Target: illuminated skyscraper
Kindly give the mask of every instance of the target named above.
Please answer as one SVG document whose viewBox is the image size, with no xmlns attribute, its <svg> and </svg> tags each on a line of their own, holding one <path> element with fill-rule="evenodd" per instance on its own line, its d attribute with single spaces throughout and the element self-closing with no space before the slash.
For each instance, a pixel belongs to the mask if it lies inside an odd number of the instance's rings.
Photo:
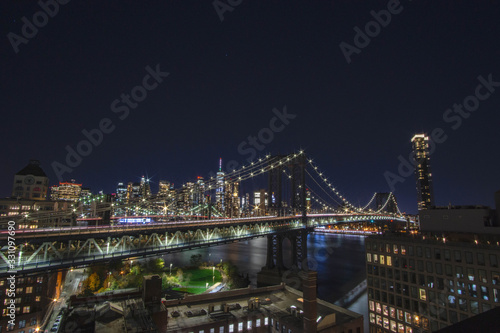
<svg viewBox="0 0 500 333">
<path fill-rule="evenodd" d="M 77 184 L 73 178 L 70 182 L 60 182 L 59 185 L 55 185 L 51 187 L 51 200 L 75 201 L 79 199 L 81 192 L 82 188 L 82 184 Z"/>
<path fill-rule="evenodd" d="M 127 188 L 124 184 L 123 182 L 119 182 L 116 191 L 116 196 L 118 200 L 125 200 L 127 196 Z"/>
<path fill-rule="evenodd" d="M 433 189 L 432 182 L 432 175 L 430 166 L 429 145 L 429 137 L 424 134 L 417 134 L 411 139 L 416 165 L 415 170 L 418 206 L 418 210 L 427 209 L 434 205 Z"/>
<path fill-rule="evenodd" d="M 140 188 L 141 195 L 143 198 L 147 198 L 151 196 L 150 181 L 150 179 L 144 176 L 141 177 Z"/>
<path fill-rule="evenodd" d="M 158 195 L 163 196 L 167 196 L 170 192 L 170 182 L 165 180 L 160 180 L 159 183 L 159 188 Z"/>
<path fill-rule="evenodd" d="M 216 181 L 217 185 L 215 197 L 216 195 L 216 207 L 219 211 L 220 212 L 224 212 L 225 210 L 225 186 L 224 182 L 225 180 L 224 178 L 225 174 L 222 170 L 222 160 L 220 157 L 219 164 L 219 171 L 217 172 L 216 179 Z"/>
</svg>

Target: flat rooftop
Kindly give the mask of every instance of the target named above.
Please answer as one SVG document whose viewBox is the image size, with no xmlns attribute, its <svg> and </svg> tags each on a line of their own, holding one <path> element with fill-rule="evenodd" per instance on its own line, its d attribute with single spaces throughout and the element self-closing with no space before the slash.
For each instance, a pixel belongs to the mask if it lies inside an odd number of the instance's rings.
<svg viewBox="0 0 500 333">
<path fill-rule="evenodd" d="M 188 296 L 180 300 L 163 301 L 168 310 L 168 332 L 202 325 L 211 324 L 217 325 L 217 321 L 225 324 L 227 319 L 233 320 L 260 315 L 264 317 L 276 317 L 284 319 L 298 327 L 302 327 L 302 317 L 300 313 L 303 309 L 302 292 L 284 285 L 252 289 L 248 288 L 210 294 Z M 317 304 L 317 313 L 321 318 L 318 323 L 318 328 L 323 328 L 348 322 L 361 317 L 362 315 L 318 299 Z M 248 302 L 251 298 L 258 298 L 259 308 L 249 309 Z M 225 303 L 229 308 L 227 312 L 222 311 Z M 293 306 L 299 314 L 298 316 L 292 313 Z M 214 311 L 209 313 L 210 305 L 214 306 Z"/>
</svg>

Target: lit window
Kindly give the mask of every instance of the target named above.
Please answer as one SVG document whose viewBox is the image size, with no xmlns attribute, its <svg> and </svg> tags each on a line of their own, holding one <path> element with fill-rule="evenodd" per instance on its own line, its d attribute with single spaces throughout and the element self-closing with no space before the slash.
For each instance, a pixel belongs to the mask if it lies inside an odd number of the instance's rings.
<svg viewBox="0 0 500 333">
<path fill-rule="evenodd" d="M 374 263 L 378 263 L 378 255 L 376 254 L 373 255 L 374 261 Z"/>
<path fill-rule="evenodd" d="M 383 319 L 383 325 L 384 329 L 389 329 L 389 319 L 385 317 Z"/>
<path fill-rule="evenodd" d="M 371 262 L 372 261 L 372 257 L 371 253 L 367 253 L 367 262 Z"/>
<path fill-rule="evenodd" d="M 398 324 L 398 333 L 405 333 L 405 329 L 403 324 L 399 323 Z"/>
<path fill-rule="evenodd" d="M 395 318 L 396 316 L 396 311 L 394 307 L 390 307 L 390 317 Z"/>
<path fill-rule="evenodd" d="M 23 313 L 29 313 L 30 311 L 30 306 L 27 306 L 23 307 Z"/>
<path fill-rule="evenodd" d="M 392 320 L 390 322 L 390 328 L 392 332 L 397 332 L 397 326 L 396 321 Z"/>
<path fill-rule="evenodd" d="M 261 325 L 261 319 L 256 319 L 256 327 L 260 327 Z"/>
<path fill-rule="evenodd" d="M 411 318 L 411 314 L 407 312 L 405 312 L 405 322 L 409 324 L 413 323 L 412 322 Z"/>
<path fill-rule="evenodd" d="M 384 316 L 388 316 L 389 314 L 388 307 L 387 305 L 383 305 L 382 307 L 382 311 Z"/>
<path fill-rule="evenodd" d="M 375 314 L 370 312 L 370 323 L 375 324 L 376 319 Z"/>
<path fill-rule="evenodd" d="M 398 254 L 398 247 L 395 243 L 393 246 L 393 252 L 394 254 Z"/>
<path fill-rule="evenodd" d="M 374 302 L 370 300 L 369 303 L 369 307 L 370 311 L 375 311 L 375 307 Z"/>
<path fill-rule="evenodd" d="M 401 253 L 402 255 L 406 255 L 406 250 L 404 245 L 401 245 Z"/>
<path fill-rule="evenodd" d="M 412 333 L 412 328 L 410 326 L 406 326 L 406 333 Z"/>
<path fill-rule="evenodd" d="M 377 313 L 381 313 L 381 304 L 380 303 L 376 303 L 376 311 Z"/>
<path fill-rule="evenodd" d="M 383 265 L 385 265 L 385 257 L 386 256 L 382 255 L 380 257 L 380 263 Z"/>
<path fill-rule="evenodd" d="M 270 318 L 266 317 L 264 319 L 264 324 L 266 327 L 269 323 L 269 319 Z"/>
<path fill-rule="evenodd" d="M 425 301 L 426 299 L 426 293 L 425 289 L 419 288 L 420 298 L 420 299 Z"/>
<path fill-rule="evenodd" d="M 413 318 L 413 325 L 419 327 L 420 325 L 420 317 L 418 315 L 414 315 Z"/>
<path fill-rule="evenodd" d="M 238 330 L 239 332 L 243 331 L 243 322 L 239 322 L 241 323 L 238 323 Z"/>
<path fill-rule="evenodd" d="M 229 327 L 229 333 L 233 333 L 234 331 L 234 324 L 230 324 Z"/>
<path fill-rule="evenodd" d="M 32 293 L 33 289 L 32 287 L 26 287 L 26 292 L 27 294 Z"/>
<path fill-rule="evenodd" d="M 224 326 L 220 326 L 219 329 L 219 333 L 224 333 Z"/>
<path fill-rule="evenodd" d="M 250 320 L 248 321 L 247 322 L 247 328 L 249 331 L 252 327 L 252 321 Z"/>
<path fill-rule="evenodd" d="M 382 326 L 382 316 L 378 315 L 376 317 L 376 323 L 377 325 Z"/>
</svg>

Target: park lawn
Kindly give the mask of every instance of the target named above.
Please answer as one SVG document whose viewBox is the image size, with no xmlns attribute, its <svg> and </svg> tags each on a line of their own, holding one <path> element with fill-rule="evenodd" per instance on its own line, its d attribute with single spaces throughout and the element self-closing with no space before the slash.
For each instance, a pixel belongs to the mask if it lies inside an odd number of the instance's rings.
<svg viewBox="0 0 500 333">
<path fill-rule="evenodd" d="M 212 269 L 190 269 L 184 271 L 184 278 L 189 280 L 187 284 L 190 286 L 196 286 L 205 287 L 207 281 L 211 287 L 215 283 L 222 281 L 222 277 L 219 271 L 215 270 L 214 274 L 215 278 L 213 281 L 213 273 Z"/>
<path fill-rule="evenodd" d="M 187 281 L 184 286 L 178 288 L 174 288 L 174 290 L 196 294 L 202 293 L 206 291 L 206 283 L 209 282 L 209 287 L 218 282 L 222 282 L 222 277 L 219 271 L 215 270 L 214 274 L 213 273 L 212 269 L 188 269 L 183 271 L 184 280 L 188 280 Z M 215 277 L 213 280 L 213 274 Z"/>
</svg>

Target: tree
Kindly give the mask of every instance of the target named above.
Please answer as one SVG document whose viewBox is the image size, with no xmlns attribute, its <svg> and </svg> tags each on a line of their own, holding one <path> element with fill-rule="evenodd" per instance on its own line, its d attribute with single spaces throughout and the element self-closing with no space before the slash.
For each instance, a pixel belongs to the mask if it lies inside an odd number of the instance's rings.
<svg viewBox="0 0 500 333">
<path fill-rule="evenodd" d="M 202 261 L 202 255 L 200 254 L 194 254 L 196 255 L 192 255 L 190 261 L 192 265 L 192 266 L 199 267 L 201 265 Z"/>
<path fill-rule="evenodd" d="M 94 272 L 93 274 L 89 276 L 88 281 L 89 279 L 88 283 L 89 289 L 94 292 L 98 290 L 100 286 L 100 279 L 97 273 Z"/>
<path fill-rule="evenodd" d="M 154 263 L 155 263 L 154 268 L 155 272 L 162 272 L 164 268 L 164 264 L 165 264 L 163 259 L 161 258 L 157 258 Z"/>
<path fill-rule="evenodd" d="M 177 268 L 176 275 L 178 281 L 180 284 L 183 280 L 183 272 L 181 268 Z"/>
</svg>

